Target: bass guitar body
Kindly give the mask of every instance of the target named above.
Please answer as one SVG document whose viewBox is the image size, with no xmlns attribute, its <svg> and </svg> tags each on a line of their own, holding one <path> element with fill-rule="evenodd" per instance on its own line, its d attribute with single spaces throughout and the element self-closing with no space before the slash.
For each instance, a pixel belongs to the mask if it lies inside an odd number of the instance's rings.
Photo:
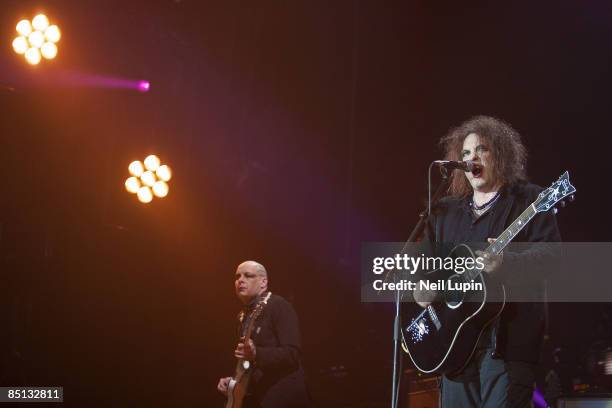
<svg viewBox="0 0 612 408">
<path fill-rule="evenodd" d="M 226 408 L 242 408 L 244 398 L 247 392 L 250 376 L 248 368 L 245 371 L 244 366 L 249 361 L 243 360 L 238 363 L 239 367 L 237 370 L 237 375 L 230 380 L 228 387 L 227 401 L 225 407 Z"/>
</svg>

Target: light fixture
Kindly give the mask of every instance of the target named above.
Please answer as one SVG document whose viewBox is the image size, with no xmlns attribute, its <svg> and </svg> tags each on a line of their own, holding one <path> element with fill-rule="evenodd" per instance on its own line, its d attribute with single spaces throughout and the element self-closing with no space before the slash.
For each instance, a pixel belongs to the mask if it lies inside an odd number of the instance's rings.
<svg viewBox="0 0 612 408">
<path fill-rule="evenodd" d="M 140 202 L 145 203 L 150 203 L 154 197 L 163 198 L 167 196 L 169 191 L 168 181 L 172 178 L 172 172 L 169 166 L 161 163 L 160 159 L 155 155 L 148 155 L 142 162 L 137 160 L 130 163 L 128 169 L 131 176 L 127 178 L 124 184 L 126 189 L 129 193 L 135 194 Z"/>
<path fill-rule="evenodd" d="M 44 59 L 50 60 L 56 58 L 58 51 L 57 44 L 61 37 L 61 33 L 57 25 L 50 25 L 49 21 L 46 15 L 42 14 L 38 14 L 31 21 L 24 19 L 17 23 L 16 28 L 18 35 L 12 42 L 13 49 L 18 54 L 23 55 L 28 63 L 32 65 L 37 65 Z"/>
</svg>

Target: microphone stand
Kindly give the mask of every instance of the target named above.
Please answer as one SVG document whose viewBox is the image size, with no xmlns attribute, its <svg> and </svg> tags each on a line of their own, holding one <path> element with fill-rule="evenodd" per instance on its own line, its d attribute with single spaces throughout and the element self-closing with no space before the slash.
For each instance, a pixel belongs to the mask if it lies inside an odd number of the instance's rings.
<svg viewBox="0 0 612 408">
<path fill-rule="evenodd" d="M 431 214 L 431 208 L 446 191 L 450 180 L 449 174 L 446 168 L 441 167 L 442 182 L 438 186 L 433 196 L 431 196 L 431 169 L 434 163 L 429 166 L 428 175 L 428 207 L 419 214 L 419 220 L 413 229 L 401 252 L 404 253 L 410 243 L 416 242 L 423 232 Z M 395 292 L 395 311 L 393 333 L 393 364 L 392 393 L 391 408 L 398 408 L 399 398 L 399 388 L 401 376 L 401 360 L 399 356 L 401 321 L 400 309 L 401 299 L 400 289 Z M 397 282 L 398 274 L 395 274 Z"/>
</svg>

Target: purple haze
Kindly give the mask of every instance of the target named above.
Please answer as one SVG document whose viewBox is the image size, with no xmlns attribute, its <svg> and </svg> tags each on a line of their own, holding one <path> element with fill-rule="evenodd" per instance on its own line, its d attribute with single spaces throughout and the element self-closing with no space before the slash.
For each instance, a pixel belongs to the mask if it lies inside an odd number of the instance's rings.
<svg viewBox="0 0 612 408">
<path fill-rule="evenodd" d="M 142 80 L 144 81 L 139 81 L 138 86 L 138 90 L 141 92 L 145 92 L 149 91 L 150 87 L 150 83 L 147 81 Z"/>
<path fill-rule="evenodd" d="M 132 80 L 95 74 L 88 74 L 76 72 L 59 71 L 47 78 L 47 83 L 53 83 L 57 85 L 83 87 L 109 88 L 122 89 L 130 89 L 145 92 L 149 91 L 150 87 L 150 82 L 145 80 Z"/>
<path fill-rule="evenodd" d="M 532 402 L 533 402 L 535 407 L 542 408 L 547 408 L 547 404 L 542 394 L 539 389 L 536 388 L 533 393 Z"/>
</svg>

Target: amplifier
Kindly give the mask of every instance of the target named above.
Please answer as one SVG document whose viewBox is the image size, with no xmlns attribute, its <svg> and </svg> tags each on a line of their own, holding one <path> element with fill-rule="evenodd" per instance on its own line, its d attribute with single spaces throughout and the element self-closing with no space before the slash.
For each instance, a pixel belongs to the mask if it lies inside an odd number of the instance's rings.
<svg viewBox="0 0 612 408">
<path fill-rule="evenodd" d="M 439 376 L 427 375 L 420 373 L 413 369 L 407 369 L 404 373 L 404 385 L 407 384 L 406 403 L 402 405 L 406 408 L 439 408 L 439 384 L 440 378 Z"/>
<path fill-rule="evenodd" d="M 439 389 L 434 390 L 420 391 L 408 393 L 406 403 L 404 406 L 406 408 L 439 408 Z"/>
<path fill-rule="evenodd" d="M 557 400 L 557 408 L 612 408 L 612 397 L 608 398 L 588 397 L 581 397 L 577 398 L 561 398 Z"/>
</svg>

